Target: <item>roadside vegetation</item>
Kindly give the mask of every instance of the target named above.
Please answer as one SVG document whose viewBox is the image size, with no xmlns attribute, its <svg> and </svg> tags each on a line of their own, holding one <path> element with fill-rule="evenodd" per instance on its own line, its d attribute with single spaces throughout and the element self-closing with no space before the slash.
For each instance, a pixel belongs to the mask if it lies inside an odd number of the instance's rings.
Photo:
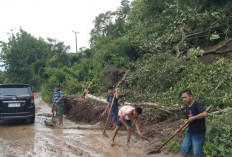
<svg viewBox="0 0 232 157">
<path fill-rule="evenodd" d="M 185 89 L 192 89 L 196 99 L 201 101 L 205 107 L 212 105 L 211 112 L 226 109 L 221 115 L 210 115 L 207 119 L 207 140 L 204 149 L 205 154 L 209 156 L 228 156 L 232 154 L 231 132 L 232 128 L 231 121 L 232 117 L 231 110 L 227 110 L 232 105 L 232 64 L 231 60 L 232 48 L 232 2 L 228 0 L 198 0 L 194 1 L 188 0 L 134 0 L 131 4 L 126 0 L 122 0 L 121 5 L 116 11 L 109 11 L 98 15 L 94 22 L 94 27 L 91 32 L 90 44 L 90 48 L 78 51 L 80 53 L 67 53 L 70 47 L 54 39 L 49 39 L 36 38 L 31 34 L 22 29 L 16 34 L 10 34 L 8 42 L 1 42 L 1 58 L 4 63 L 6 71 L 0 73 L 0 83 L 17 82 L 29 83 L 34 86 L 34 90 L 41 91 L 44 100 L 50 101 L 54 84 L 60 84 L 66 95 L 80 96 L 85 88 L 91 83 L 90 92 L 96 95 L 103 95 L 106 91 L 106 87 L 116 83 L 118 79 L 115 73 L 122 74 L 127 70 L 131 71 L 125 83 L 120 88 L 120 93 L 127 93 L 126 101 L 141 102 L 154 102 L 167 109 L 174 106 L 180 108 L 183 106 L 180 96 L 180 92 Z M 170 150 L 175 151 L 179 150 L 179 142 L 173 141 L 169 146 Z"/>
</svg>

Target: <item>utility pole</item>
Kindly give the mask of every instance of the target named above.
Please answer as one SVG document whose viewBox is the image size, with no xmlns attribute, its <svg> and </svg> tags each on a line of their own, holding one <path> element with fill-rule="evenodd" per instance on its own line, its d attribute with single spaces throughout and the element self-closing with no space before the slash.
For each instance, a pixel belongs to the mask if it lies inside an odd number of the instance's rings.
<svg viewBox="0 0 232 157">
<path fill-rule="evenodd" d="M 71 32 L 75 33 L 75 38 L 76 50 L 76 54 L 78 52 L 77 41 L 77 34 L 81 33 L 80 32 L 74 31 Z"/>
</svg>

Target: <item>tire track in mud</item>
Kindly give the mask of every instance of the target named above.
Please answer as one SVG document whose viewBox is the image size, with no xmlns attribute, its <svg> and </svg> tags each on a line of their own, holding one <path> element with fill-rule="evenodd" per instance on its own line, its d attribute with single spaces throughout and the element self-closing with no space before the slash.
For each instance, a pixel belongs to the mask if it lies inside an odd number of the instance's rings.
<svg viewBox="0 0 232 157">
<path fill-rule="evenodd" d="M 83 147 L 82 143 L 81 143 L 79 138 L 75 138 L 74 136 L 71 136 L 68 138 L 64 136 L 63 137 L 65 138 L 63 138 L 59 136 L 49 135 L 45 135 L 50 139 L 50 143 L 46 145 L 49 146 L 50 150 L 51 151 L 59 153 L 55 155 L 76 156 L 90 156 L 90 154 L 86 151 L 84 151 Z M 87 149 L 86 147 L 85 149 Z M 59 145 L 56 145 L 57 144 Z"/>
</svg>

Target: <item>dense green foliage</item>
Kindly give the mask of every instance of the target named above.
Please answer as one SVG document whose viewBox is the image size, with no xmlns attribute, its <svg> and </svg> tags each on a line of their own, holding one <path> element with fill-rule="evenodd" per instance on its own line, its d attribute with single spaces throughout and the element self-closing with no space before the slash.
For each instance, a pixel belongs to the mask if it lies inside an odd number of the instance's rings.
<svg viewBox="0 0 232 157">
<path fill-rule="evenodd" d="M 206 106 L 212 105 L 214 110 L 229 107 L 232 102 L 232 66 L 230 53 L 223 54 L 209 64 L 203 62 L 198 58 L 218 46 L 222 45 L 232 37 L 232 2 L 228 0 L 141 0 L 134 0 L 131 4 L 126 0 L 122 0 L 121 6 L 115 12 L 109 11 L 101 14 L 97 16 L 94 22 L 94 27 L 91 32 L 90 44 L 90 49 L 81 51 L 77 54 L 71 53 L 67 53 L 69 48 L 62 43 L 52 39 L 37 39 L 22 29 L 17 35 L 12 34 L 7 43 L 2 42 L 2 48 L 1 57 L 6 67 L 6 71 L 1 73 L 0 78 L 0 82 L 21 82 L 30 84 L 41 90 L 43 98 L 49 102 L 54 84 L 60 84 L 66 95 L 76 95 L 80 94 L 88 83 L 92 83 L 90 92 L 99 95 L 106 92 L 106 86 L 115 83 L 109 77 L 109 71 L 124 71 L 130 69 L 130 73 L 125 84 L 120 88 L 121 92 L 126 92 L 130 93 L 127 98 L 128 101 L 146 101 L 155 102 L 160 104 L 164 107 L 170 107 L 175 104 L 178 106 L 183 105 L 180 96 L 180 92 L 185 89 L 192 89 L 196 99 L 200 100 Z M 209 118 L 210 129 L 208 135 L 208 141 L 204 150 L 207 155 L 218 156 L 221 152 L 225 156 L 232 153 L 230 149 L 231 145 L 230 141 L 226 139 L 231 135 L 231 124 L 229 127 L 229 119 L 223 116 L 220 118 Z M 212 128 L 213 125 L 219 125 L 221 119 L 228 122 L 222 130 L 218 129 Z M 179 148 L 174 141 L 169 149 Z M 222 51 L 226 48 L 232 48 L 229 42 Z M 218 151 L 227 149 L 225 152 Z M 224 134 L 220 134 L 223 129 Z"/>
<path fill-rule="evenodd" d="M 232 123 L 231 119 L 232 117 L 232 112 L 231 108 L 227 110 L 229 111 L 223 114 L 219 115 L 210 115 L 207 120 L 208 121 L 207 125 L 208 129 L 207 130 L 206 143 L 204 149 L 205 154 L 207 154 L 210 156 L 221 156 L 219 157 L 230 156 L 232 153 L 232 147 L 231 149 L 232 141 L 232 127 L 231 129 Z"/>
<path fill-rule="evenodd" d="M 174 59 L 166 60 L 163 56 L 155 59 L 163 60 L 165 64 L 147 64 L 134 73 L 131 80 L 133 88 L 137 85 L 140 90 L 138 90 L 133 93 L 133 97 L 137 97 L 138 100 L 144 98 L 151 101 L 155 101 L 161 104 L 168 106 L 172 104 L 181 104 L 180 93 L 187 88 L 192 90 L 195 94 L 195 98 L 201 101 L 205 106 L 212 105 L 216 108 L 222 108 L 230 106 L 232 102 L 231 88 L 232 88 L 231 80 L 232 78 L 232 65 L 231 61 L 224 58 L 222 58 L 212 63 L 213 64 L 206 65 L 201 62 L 197 61 L 181 63 Z M 144 82 L 153 82 L 148 86 L 144 86 Z M 144 62 L 148 63 L 149 59 Z"/>
<path fill-rule="evenodd" d="M 66 51 L 70 48 L 66 46 L 61 42 L 56 42 L 56 40 L 50 39 L 46 42 L 42 38 L 38 39 L 32 36 L 32 35 L 21 29 L 16 35 L 12 34 L 9 39 L 8 43 L 1 42 L 1 47 L 2 49 L 1 54 L 1 58 L 4 64 L 6 71 L 4 74 L 6 78 L 1 82 L 10 83 L 8 82 L 21 83 L 27 83 L 34 86 L 38 90 L 42 84 L 44 82 L 48 79 L 49 75 L 47 71 L 51 68 L 60 68 L 68 64 L 67 60 L 68 56 L 67 57 Z"/>
</svg>

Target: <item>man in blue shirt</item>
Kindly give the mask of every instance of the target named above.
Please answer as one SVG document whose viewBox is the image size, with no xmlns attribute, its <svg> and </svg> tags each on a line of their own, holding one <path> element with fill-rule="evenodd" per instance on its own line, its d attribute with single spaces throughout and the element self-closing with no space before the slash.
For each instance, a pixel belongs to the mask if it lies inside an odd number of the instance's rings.
<svg viewBox="0 0 232 157">
<path fill-rule="evenodd" d="M 105 113 L 108 112 L 108 111 L 110 108 L 112 104 L 113 104 L 110 114 L 110 121 L 112 122 L 113 126 L 114 129 L 116 126 L 118 111 L 118 105 L 119 107 L 118 100 L 118 88 L 115 89 L 115 94 L 113 91 L 113 87 L 111 86 L 108 87 L 108 91 L 107 100 L 108 104 L 105 110 Z M 115 97 L 114 102 L 112 102 L 114 97 Z"/>
<path fill-rule="evenodd" d="M 57 125 L 62 126 L 63 126 L 63 97 L 64 95 L 62 90 L 60 90 L 60 86 L 58 85 L 56 85 L 55 87 L 55 91 L 54 89 L 52 100 L 53 104 L 53 109 L 55 106 L 56 115 L 59 119 L 59 124 Z"/>
</svg>

